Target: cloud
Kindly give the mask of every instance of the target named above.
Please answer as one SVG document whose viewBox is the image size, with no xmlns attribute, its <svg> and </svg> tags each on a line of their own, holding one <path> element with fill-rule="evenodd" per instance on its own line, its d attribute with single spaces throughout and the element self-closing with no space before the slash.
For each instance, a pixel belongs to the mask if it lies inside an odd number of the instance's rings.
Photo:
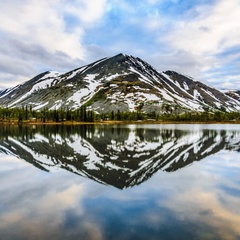
<svg viewBox="0 0 240 240">
<path fill-rule="evenodd" d="M 85 32 L 85 26 L 89 26 L 99 20 L 104 12 L 104 8 L 106 4 L 106 0 L 92 1 L 67 1 L 61 0 L 45 1 L 32 1 L 28 0 L 18 1 L 13 0 L 5 2 L 3 0 L 0 4 L 1 21 L 0 26 L 1 46 L 0 59 L 1 85 L 11 85 L 8 81 L 12 75 L 12 87 L 16 80 L 20 82 L 25 77 L 26 80 L 43 71 L 55 68 L 61 71 L 70 70 L 73 68 L 81 66 L 86 60 L 86 50 L 82 43 Z"/>
<path fill-rule="evenodd" d="M 204 79 L 205 75 L 204 72 L 216 68 L 221 68 L 222 66 L 231 65 L 232 61 L 219 56 L 218 54 L 234 46 L 239 44 L 240 32 L 235 30 L 240 28 L 240 22 L 236 20 L 240 13 L 240 8 L 239 1 L 235 0 L 224 1 L 225 0 L 216 1 L 214 5 L 199 5 L 189 11 L 185 18 L 179 21 L 176 21 L 169 33 L 165 37 L 159 36 L 159 42 L 167 42 L 171 49 L 182 50 L 191 53 L 197 61 L 202 63 L 202 68 L 201 66 L 202 73 L 199 77 Z M 225 79 L 219 79 L 219 85 L 228 78 L 227 75 Z M 191 16 L 190 20 L 188 16 Z"/>
<path fill-rule="evenodd" d="M 161 52 L 153 54 L 147 57 L 148 61 L 153 63 L 154 66 L 160 71 L 172 70 L 184 74 L 188 73 L 189 76 L 194 77 L 198 77 L 201 71 L 202 64 L 201 63 L 191 52 L 186 51 L 182 49 L 181 49 L 171 52 Z"/>
<path fill-rule="evenodd" d="M 26 0 L 20 1 L 10 0 L 0 2 L 0 12 L 1 16 L 0 29 L 0 89 L 6 86 L 15 86 L 16 82 L 21 83 L 23 79 L 27 80 L 42 72 L 50 69 L 62 72 L 84 65 L 101 58 L 123 52 L 139 57 L 147 61 L 159 70 L 171 69 L 194 77 L 216 87 L 231 86 L 236 86 L 240 62 L 239 57 L 240 51 L 239 47 L 240 31 L 239 33 L 240 22 L 236 20 L 240 14 L 239 0 L 221 0 L 217 1 L 211 0 L 182 1 L 174 0 L 149 0 L 137 1 L 97 0 L 56 0 L 48 1 Z M 217 70 L 219 74 L 215 75 Z"/>
<path fill-rule="evenodd" d="M 74 33 L 69 34 L 65 30 L 66 26 L 62 18 L 62 11 L 57 11 L 58 7 L 59 1 L 55 0 L 50 2 L 46 1 L 31 1 L 17 2 L 14 9 L 11 4 L 5 5 L 1 12 L 2 23 L 0 27 L 1 27 L 1 31 L 5 31 L 5 34 L 16 37 L 20 39 L 26 39 L 45 48 L 49 51 L 53 53 L 56 51 L 66 51 L 70 56 L 75 57 L 83 57 L 84 53 L 80 43 L 81 35 L 82 33 L 80 28 Z"/>
<path fill-rule="evenodd" d="M 168 39 L 178 39 L 171 42 L 174 47 L 177 48 L 187 49 L 197 55 L 201 55 L 211 53 L 218 53 L 224 49 L 239 43 L 240 33 L 235 30 L 239 28 L 240 24 L 236 19 L 240 12 L 240 7 L 238 1 L 234 0 L 226 1 L 221 0 L 216 2 L 218 3 L 214 6 L 208 5 L 203 6 L 199 6 L 194 10 L 198 13 L 197 17 L 190 20 L 189 19 L 185 19 L 176 23 L 174 31 L 172 31 L 172 34 L 169 34 Z"/>
<path fill-rule="evenodd" d="M 101 18 L 104 14 L 107 6 L 107 4 L 106 0 L 99 0 L 97 1 L 93 0 L 83 1 L 85 0 L 80 1 L 74 0 L 76 1 L 72 1 L 71 4 L 66 4 L 65 12 L 73 15 L 77 18 L 78 18 L 80 22 L 82 22 L 86 24 L 90 24 L 94 23 L 94 24 L 101 19 Z M 89 25 L 85 26 L 88 27 Z"/>
</svg>

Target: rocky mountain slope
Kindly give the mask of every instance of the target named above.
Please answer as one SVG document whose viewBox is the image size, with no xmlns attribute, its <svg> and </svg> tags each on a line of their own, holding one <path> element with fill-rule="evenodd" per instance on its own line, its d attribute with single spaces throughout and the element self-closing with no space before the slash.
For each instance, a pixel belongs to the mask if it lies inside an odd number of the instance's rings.
<svg viewBox="0 0 240 240">
<path fill-rule="evenodd" d="M 91 109 L 97 112 L 126 111 L 135 111 L 139 110 L 145 112 L 179 112 L 188 111 L 220 110 L 235 111 L 240 110 L 240 97 L 239 93 L 223 93 L 191 78 L 172 71 L 168 71 L 160 73 L 147 63 L 139 58 L 123 54 L 119 54 L 113 57 L 105 58 L 66 73 L 48 72 L 43 73 L 24 83 L 13 88 L 0 91 L 0 107 L 15 107 L 30 106 L 35 110 L 46 108 L 51 109 L 57 109 L 61 108 L 76 109 L 85 104 Z"/>
</svg>

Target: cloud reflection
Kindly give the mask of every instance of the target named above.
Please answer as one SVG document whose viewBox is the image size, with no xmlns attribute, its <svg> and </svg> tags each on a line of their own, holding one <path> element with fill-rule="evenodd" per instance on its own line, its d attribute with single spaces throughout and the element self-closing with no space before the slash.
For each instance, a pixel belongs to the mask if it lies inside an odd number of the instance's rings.
<svg viewBox="0 0 240 240">
<path fill-rule="evenodd" d="M 239 174 L 240 167 L 238 163 L 239 161 L 239 154 L 233 154 L 232 156 L 228 150 L 207 158 L 204 165 L 201 164 L 193 166 L 188 169 L 184 169 L 181 175 L 182 179 L 179 178 L 179 174 L 177 174 L 173 180 L 172 188 L 175 189 L 170 201 L 159 202 L 158 204 L 165 207 L 175 213 L 179 220 L 187 222 L 190 221 L 194 223 L 198 228 L 197 235 L 199 239 L 210 239 L 214 238 L 221 239 L 238 239 L 240 236 L 239 221 L 240 223 L 240 205 L 239 200 L 240 192 L 237 194 L 232 194 L 232 192 L 227 192 L 223 189 L 227 186 L 229 186 L 231 190 L 236 189 L 240 190 L 240 178 Z M 202 227 L 209 229 L 204 231 L 206 235 L 202 235 Z M 177 185 L 184 186 L 176 191 Z M 238 164 L 237 169 L 234 168 Z M 193 177 L 196 173 L 197 177 Z M 229 163 L 225 164 L 227 160 Z M 178 178 L 178 184 L 176 182 Z"/>
<path fill-rule="evenodd" d="M 113 187 L 102 184 L 61 169 L 56 172 L 41 171 L 33 165 L 9 155 L 0 154 L 0 238 L 7 239 L 75 239 L 97 240 L 108 239 L 160 239 L 238 239 L 240 235 L 239 225 L 240 219 L 239 204 L 240 176 L 239 153 L 236 149 L 235 140 L 233 142 L 233 151 L 229 150 L 232 145 L 227 141 L 225 148 L 205 156 L 204 161 L 198 161 L 170 174 L 165 171 L 158 171 L 141 184 L 123 191 Z M 21 142 L 26 144 L 31 140 L 32 147 L 45 142 L 52 135 L 48 132 L 42 135 L 46 137 L 44 141 L 33 141 L 36 138 L 23 137 Z M 69 135 L 62 134 L 62 144 L 71 139 L 72 143 L 77 143 L 76 136 L 70 132 Z M 143 135 L 145 142 L 158 138 L 153 134 Z M 219 136 L 230 137 L 229 132 L 218 134 L 213 130 L 210 135 L 219 137 Z M 101 147 L 94 145 L 94 135 L 92 135 L 92 142 L 86 137 L 79 139 L 88 141 L 100 151 Z M 124 139 L 129 141 L 128 132 L 124 130 L 121 136 L 125 136 Z M 108 142 L 108 131 L 102 141 Z M 172 136 L 173 131 L 168 131 L 168 135 Z M 132 128 L 131 133 L 137 130 Z M 183 134 L 184 139 L 189 139 Z M 59 135 L 55 138 L 60 140 Z M 119 143 L 121 138 L 118 136 Z M 210 147 L 206 147 L 204 151 Z"/>
</svg>

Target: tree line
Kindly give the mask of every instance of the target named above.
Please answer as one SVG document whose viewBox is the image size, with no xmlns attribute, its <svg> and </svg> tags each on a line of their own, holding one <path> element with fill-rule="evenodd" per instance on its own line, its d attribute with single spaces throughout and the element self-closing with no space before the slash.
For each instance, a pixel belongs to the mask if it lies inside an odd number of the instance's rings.
<svg viewBox="0 0 240 240">
<path fill-rule="evenodd" d="M 33 110 L 31 107 L 25 106 L 21 108 L 0 108 L 0 122 L 15 121 L 16 121 L 20 124 L 27 121 L 36 122 L 55 122 L 74 121 L 93 122 L 95 119 L 95 115 L 94 111 L 87 111 L 86 107 L 84 106 L 76 110 L 64 109 L 55 109 L 53 110 L 45 108 L 40 110 Z"/>
<path fill-rule="evenodd" d="M 20 108 L 0 108 L 0 122 L 10 122 L 14 121 L 20 124 L 27 122 L 40 122 L 44 123 L 49 122 L 54 122 L 58 123 L 67 121 L 84 122 L 88 122 L 105 121 L 109 120 L 116 121 L 165 121 L 188 122 L 212 122 L 216 121 L 220 122 L 225 121 L 240 121 L 240 112 L 224 112 L 220 111 L 212 112 L 207 111 L 203 112 L 187 112 L 179 114 L 167 113 L 162 114 L 157 112 L 145 113 L 140 111 L 132 112 L 126 111 L 122 111 L 118 110 L 107 113 L 103 113 L 97 114 L 95 111 L 87 109 L 87 107 L 83 106 L 75 110 L 67 109 L 55 109 L 53 110 L 45 108 L 40 110 L 34 110 L 30 107 L 24 106 Z"/>
</svg>

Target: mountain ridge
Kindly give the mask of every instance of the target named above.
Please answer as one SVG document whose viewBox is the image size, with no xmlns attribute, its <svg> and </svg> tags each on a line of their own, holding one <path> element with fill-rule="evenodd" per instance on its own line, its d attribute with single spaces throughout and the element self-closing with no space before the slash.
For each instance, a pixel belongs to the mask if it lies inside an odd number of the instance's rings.
<svg viewBox="0 0 240 240">
<path fill-rule="evenodd" d="M 169 112 L 174 112 L 179 113 L 189 111 L 198 111 L 202 112 L 206 110 L 236 111 L 240 111 L 240 91 L 224 93 L 214 88 L 208 86 L 187 76 L 178 73 L 174 71 L 159 72 L 149 64 L 138 57 L 134 57 L 126 54 L 121 53 L 111 57 L 103 58 L 89 64 L 64 73 L 49 71 L 42 73 L 29 80 L 15 87 L 0 91 L 0 107 L 14 107 L 31 106 L 33 110 L 40 110 L 44 108 L 52 109 L 76 109 L 84 105 L 98 113 L 116 111 L 129 111 L 156 112 L 160 113 Z"/>
</svg>

